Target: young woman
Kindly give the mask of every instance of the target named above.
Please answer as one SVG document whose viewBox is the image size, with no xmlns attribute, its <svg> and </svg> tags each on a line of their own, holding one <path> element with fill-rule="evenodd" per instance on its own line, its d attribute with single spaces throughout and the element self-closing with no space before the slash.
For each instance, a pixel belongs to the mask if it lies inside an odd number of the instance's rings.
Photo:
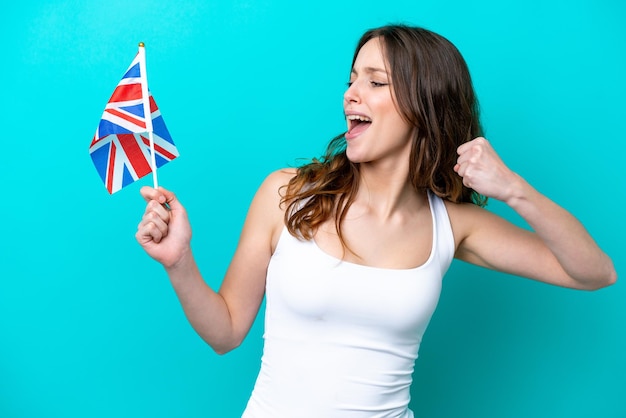
<svg viewBox="0 0 626 418">
<path fill-rule="evenodd" d="M 421 339 L 439 298 L 442 277 L 454 257 L 484 267 L 564 287 L 593 290 L 615 283 L 616 274 L 611 261 L 572 215 L 532 188 L 524 179 L 507 168 L 481 133 L 475 96 L 467 66 L 456 48 L 443 37 L 418 27 L 388 26 L 365 32 L 356 49 L 344 102 L 347 132 L 331 141 L 325 156 L 299 168 L 281 170 L 268 175 L 253 200 L 234 256 L 218 293 L 206 286 L 191 251 L 191 229 L 185 210 L 171 191 L 144 187 L 141 192 L 148 204 L 135 237 L 148 253 L 164 266 L 189 320 L 199 335 L 219 354 L 239 346 L 253 323 L 264 295 L 267 299 L 262 366 L 244 417 L 413 417 L 408 407 L 412 371 Z M 488 197 L 505 202 L 531 226 L 534 232 L 526 231 L 481 208 Z"/>
</svg>

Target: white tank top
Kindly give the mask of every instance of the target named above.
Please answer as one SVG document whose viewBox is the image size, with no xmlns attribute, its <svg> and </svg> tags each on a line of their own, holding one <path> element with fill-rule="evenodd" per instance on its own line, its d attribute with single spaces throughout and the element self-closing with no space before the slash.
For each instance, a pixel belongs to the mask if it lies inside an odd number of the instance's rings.
<svg viewBox="0 0 626 418">
<path fill-rule="evenodd" d="M 409 418 L 414 416 L 408 408 L 414 365 L 422 338 L 439 299 L 442 278 L 451 263 L 454 253 L 454 241 L 448 216 L 442 199 L 428 193 L 433 223 L 433 244 L 429 258 L 423 265 L 410 269 L 387 269 L 364 266 L 339 260 L 322 251 L 313 240 L 298 240 L 284 228 L 268 268 L 266 287 L 265 340 L 260 372 L 243 418 L 285 418 L 380 417 Z"/>
</svg>

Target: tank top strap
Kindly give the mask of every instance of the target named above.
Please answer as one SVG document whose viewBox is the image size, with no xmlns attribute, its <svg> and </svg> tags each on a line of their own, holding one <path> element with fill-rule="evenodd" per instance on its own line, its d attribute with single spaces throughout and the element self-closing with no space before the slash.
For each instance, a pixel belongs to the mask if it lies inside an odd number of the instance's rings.
<svg viewBox="0 0 626 418">
<path fill-rule="evenodd" d="M 447 210 L 443 199 L 428 191 L 429 202 L 433 219 L 434 237 L 433 250 L 437 256 L 439 265 L 440 265 L 443 273 L 447 270 L 454 257 L 455 249 L 455 244 L 453 232 Z"/>
</svg>

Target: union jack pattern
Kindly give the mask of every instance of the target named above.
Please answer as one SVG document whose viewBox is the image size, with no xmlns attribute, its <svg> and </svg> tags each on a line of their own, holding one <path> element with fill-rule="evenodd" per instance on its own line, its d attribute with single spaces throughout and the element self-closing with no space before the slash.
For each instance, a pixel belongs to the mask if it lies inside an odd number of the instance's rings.
<svg viewBox="0 0 626 418">
<path fill-rule="evenodd" d="M 148 91 L 151 119 L 145 119 L 143 96 L 147 88 L 141 84 L 146 83 L 143 57 L 138 53 L 119 83 L 108 102 L 90 146 L 90 154 L 97 171 L 109 193 L 113 193 L 152 172 L 150 142 L 148 131 L 152 131 L 155 154 L 155 162 L 157 168 L 176 158 L 179 154 L 166 126 L 156 103 Z"/>
</svg>

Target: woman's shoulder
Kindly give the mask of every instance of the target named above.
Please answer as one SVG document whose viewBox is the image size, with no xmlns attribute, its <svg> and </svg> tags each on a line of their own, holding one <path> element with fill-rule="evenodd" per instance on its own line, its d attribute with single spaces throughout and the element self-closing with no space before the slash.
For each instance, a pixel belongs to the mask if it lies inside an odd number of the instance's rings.
<svg viewBox="0 0 626 418">
<path fill-rule="evenodd" d="M 287 168 L 282 168 L 274 171 L 268 174 L 265 179 L 264 183 L 268 183 L 270 185 L 279 186 L 279 187 L 287 185 L 291 179 L 295 176 L 297 172 L 296 168 L 289 167 Z"/>
<path fill-rule="evenodd" d="M 491 212 L 475 204 L 469 203 L 457 203 L 444 199 L 444 202 L 455 238 L 457 245 L 463 241 L 469 235 L 478 228 L 484 227 L 494 222 L 498 222 L 500 218 Z"/>
<path fill-rule="evenodd" d="M 464 202 L 453 202 L 447 199 L 442 199 L 445 205 L 448 212 L 453 216 L 458 215 L 462 217 L 473 214 L 484 212 L 485 210 L 476 204 Z"/>
<path fill-rule="evenodd" d="M 267 175 L 258 189 L 254 200 L 259 203 L 255 206 L 262 206 L 264 211 L 271 208 L 278 209 L 284 194 L 284 189 L 288 184 L 290 180 L 296 175 L 296 169 L 290 168 L 284 168 L 272 172 Z"/>
<path fill-rule="evenodd" d="M 261 194 L 281 200 L 283 195 L 282 190 L 287 186 L 289 182 L 296 174 L 296 168 L 282 168 L 274 171 L 268 174 L 263 181 L 256 194 Z"/>
<path fill-rule="evenodd" d="M 282 204 L 284 186 L 288 184 L 290 179 L 295 175 L 296 170 L 287 168 L 274 171 L 267 175 L 262 183 L 257 190 L 249 208 L 244 228 L 245 236 L 253 236 L 255 240 L 263 242 L 265 237 L 269 236 L 271 242 L 272 252 L 277 242 L 284 225 L 284 208 Z"/>
</svg>

